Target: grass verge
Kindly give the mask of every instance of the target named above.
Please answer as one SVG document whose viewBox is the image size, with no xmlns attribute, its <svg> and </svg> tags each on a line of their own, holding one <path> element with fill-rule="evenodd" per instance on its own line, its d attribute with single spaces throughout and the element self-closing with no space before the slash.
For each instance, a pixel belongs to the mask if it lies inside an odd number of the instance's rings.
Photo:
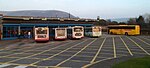
<svg viewBox="0 0 150 68">
<path fill-rule="evenodd" d="M 147 57 L 137 58 L 133 58 L 126 61 L 115 64 L 114 64 L 112 68 L 150 68 L 150 56 L 145 56 Z"/>
</svg>

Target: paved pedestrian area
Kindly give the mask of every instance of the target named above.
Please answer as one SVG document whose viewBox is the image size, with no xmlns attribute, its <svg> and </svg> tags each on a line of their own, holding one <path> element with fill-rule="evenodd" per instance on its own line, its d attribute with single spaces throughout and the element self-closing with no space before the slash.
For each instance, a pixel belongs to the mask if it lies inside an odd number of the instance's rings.
<svg viewBox="0 0 150 68">
<path fill-rule="evenodd" d="M 75 40 L 57 41 L 50 41 L 46 43 L 33 43 L 35 42 L 19 45 L 18 43 L 14 44 L 12 44 L 9 48 L 9 46 L 4 48 L 0 48 L 0 68 L 47 68 L 60 67 L 65 68 L 63 67 L 74 68 L 86 68 L 99 62 L 104 61 L 110 59 L 119 58 L 125 56 L 145 56 L 150 55 L 150 36 L 133 36 L 115 35 L 103 35 L 102 37 L 98 38 L 84 38 L 80 40 Z"/>
</svg>

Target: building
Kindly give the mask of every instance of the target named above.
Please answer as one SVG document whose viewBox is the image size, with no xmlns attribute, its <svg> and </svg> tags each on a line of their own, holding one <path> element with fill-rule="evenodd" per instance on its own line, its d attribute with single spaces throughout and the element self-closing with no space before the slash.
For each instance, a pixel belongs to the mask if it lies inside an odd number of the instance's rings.
<svg viewBox="0 0 150 68">
<path fill-rule="evenodd" d="M 7 40 L 21 38 L 27 38 L 24 36 L 28 34 L 28 32 L 31 32 L 32 37 L 34 37 L 34 30 L 32 30 L 36 27 L 47 27 L 51 28 L 62 27 L 80 26 L 88 27 L 93 25 L 94 21 L 95 22 L 97 21 L 93 19 L 87 19 L 71 18 L 56 18 L 40 17 L 24 16 L 2 16 L 1 14 L 0 27 L 0 39 L 3 40 Z"/>
<path fill-rule="evenodd" d="M 2 39 L 2 19 L 3 15 L 1 13 L 0 15 L 0 39 Z"/>
</svg>

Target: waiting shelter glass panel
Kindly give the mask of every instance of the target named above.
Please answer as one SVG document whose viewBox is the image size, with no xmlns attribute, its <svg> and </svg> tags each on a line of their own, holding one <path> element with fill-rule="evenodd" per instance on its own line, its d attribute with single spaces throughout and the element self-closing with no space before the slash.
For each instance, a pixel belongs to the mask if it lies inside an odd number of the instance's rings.
<svg viewBox="0 0 150 68">
<path fill-rule="evenodd" d="M 18 37 L 18 27 L 16 26 L 4 26 L 3 29 L 3 38 L 9 38 Z"/>
<path fill-rule="evenodd" d="M 28 38 L 32 38 L 33 36 L 33 27 L 20 27 L 20 38 Z M 29 31 L 30 33 L 30 37 L 29 36 Z"/>
</svg>

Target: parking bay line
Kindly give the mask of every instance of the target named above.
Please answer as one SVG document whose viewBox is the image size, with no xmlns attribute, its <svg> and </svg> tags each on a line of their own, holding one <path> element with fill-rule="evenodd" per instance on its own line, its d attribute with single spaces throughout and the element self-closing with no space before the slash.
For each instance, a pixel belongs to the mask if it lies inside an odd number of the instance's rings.
<svg viewBox="0 0 150 68">
<path fill-rule="evenodd" d="M 86 57 L 84 58 L 88 57 L 86 58 L 92 58 L 94 56 L 88 56 L 78 55 L 75 57 Z M 71 55 L 64 55 L 60 54 L 59 56 L 73 56 Z M 43 54 L 46 55 L 50 55 L 48 54 Z M 15 57 L 13 58 L 17 58 L 19 57 Z M 52 54 L 51 53 L 51 55 L 52 55 Z M 35 57 L 35 59 L 36 59 L 36 58 Z M 37 59 L 38 59 L 38 58 L 37 57 Z"/>
<path fill-rule="evenodd" d="M 118 50 L 117 52 L 120 53 L 129 53 L 131 55 L 128 50 L 124 51 L 123 50 L 121 51 Z"/>
<path fill-rule="evenodd" d="M 141 49 L 147 54 L 150 55 L 150 53 L 149 53 L 137 43 L 132 39 L 126 36 L 129 40 L 131 40 L 135 45 L 136 43 L 136 47 L 137 46 Z"/>
<path fill-rule="evenodd" d="M 103 56 L 103 54 L 108 55 L 108 54 L 111 55 L 113 54 L 108 52 L 106 53 L 101 53 Z M 114 54 L 113 55 L 114 57 Z"/>
<path fill-rule="evenodd" d="M 85 65 L 82 67 L 80 68 L 86 68 L 90 67 L 90 66 L 101 62 L 107 60 L 114 59 L 114 57 L 110 57 L 112 58 L 108 58 L 97 61 L 90 64 Z"/>
<path fill-rule="evenodd" d="M 39 47 L 40 46 L 41 47 L 34 48 L 36 49 L 40 49 L 41 48 L 48 47 L 43 45 L 45 45 L 50 45 L 51 44 L 54 45 L 54 43 L 50 43 L 48 44 L 46 44 L 42 45 L 43 44 L 38 44 Z M 25 47 L 24 49 L 24 47 L 21 49 L 20 48 L 16 50 L 18 50 L 27 49 L 33 48 L 36 44 L 37 45 L 36 43 L 35 43 L 30 47 Z M 25 51 L 24 51 L 21 53 L 26 52 L 27 52 L 31 50 L 27 50 Z M 64 43 L 62 42 L 60 43 L 56 43 L 59 44 Z M 10 50 L 13 51 L 17 51 L 15 50 Z M 41 45 L 43 46 L 41 46 L 39 45 Z M 33 46 L 33 47 L 32 47 L 32 46 Z"/>
<path fill-rule="evenodd" d="M 106 39 L 107 38 L 105 38 L 102 43 L 94 57 L 90 63 L 93 63 L 100 52 Z"/>
<path fill-rule="evenodd" d="M 141 41 L 150 46 L 150 44 L 139 38 L 135 37 L 133 37 Z"/>
<path fill-rule="evenodd" d="M 141 37 L 142 38 L 146 40 L 150 41 L 150 39 L 143 37 L 145 38 Z"/>
<path fill-rule="evenodd" d="M 0 49 L 0 51 L 5 50 L 11 50 L 7 48 L 2 48 L 4 49 Z M 33 46 L 37 44 L 35 43 L 34 43 Z M 23 48 L 23 49 L 27 49 L 28 47 L 27 48 Z M 22 49 L 18 49 L 16 50 L 20 50 Z M 42 47 L 44 47 L 43 45 Z M 11 46 L 11 45 L 10 44 L 10 46 Z M 30 47 L 29 46 L 29 48 L 30 48 Z M 13 51 L 13 50 L 12 49 L 12 51 Z"/>
<path fill-rule="evenodd" d="M 77 44 L 66 49 L 60 52 L 49 57 L 45 59 L 43 59 L 39 61 L 35 62 L 29 65 L 34 65 L 39 62 L 43 60 L 47 60 L 56 56 L 72 48 L 78 45 L 87 41 L 88 40 L 84 40 L 84 41 Z"/>
<path fill-rule="evenodd" d="M 27 51 L 24 51 L 20 53 L 15 53 L 16 54 L 22 54 L 26 52 L 29 52 L 29 50 L 25 50 Z M 12 54 L 11 54 L 4 56 L 0 56 L 0 58 L 10 56 L 14 54 L 14 53 Z M 43 47 L 38 47 L 41 48 L 48 47 L 46 46 L 41 46 Z M 34 48 L 37 49 L 38 49 L 38 48 Z M 60 42 L 59 44 L 61 44 Z M 62 41 L 62 43 L 63 43 L 63 42 Z"/>
<path fill-rule="evenodd" d="M 114 54 L 114 58 L 116 58 L 116 50 L 114 37 L 112 38 L 113 40 L 113 44 Z"/>
<path fill-rule="evenodd" d="M 144 54 L 146 53 L 134 52 L 132 53 L 137 54 Z"/>
<path fill-rule="evenodd" d="M 17 67 L 13 67 L 16 68 L 26 68 L 28 66 L 15 66 Z"/>
<path fill-rule="evenodd" d="M 102 51 L 109 52 L 113 51 L 112 50 L 108 50 L 104 49 L 106 50 L 103 49 Z"/>
<path fill-rule="evenodd" d="M 0 64 L 0 68 L 7 67 L 5 66 L 10 66 L 12 64 L 2 64 L 1 66 Z"/>
<path fill-rule="evenodd" d="M 75 54 L 69 58 L 57 64 L 56 67 L 57 67 L 61 65 L 74 57 L 85 49 L 90 45 L 98 39 L 95 39 L 87 45 Z"/>
<path fill-rule="evenodd" d="M 17 58 L 18 59 L 23 57 L 4 57 L 7 58 L 11 58 L 9 59 L 13 58 Z M 30 59 L 39 59 L 40 60 L 42 58 L 27 58 Z"/>
<path fill-rule="evenodd" d="M 106 46 L 102 48 L 108 49 L 112 49 L 114 47 Z"/>
<path fill-rule="evenodd" d="M 41 54 L 42 53 L 49 51 L 53 49 L 60 48 L 58 47 L 64 46 L 68 44 L 72 43 L 74 42 L 70 42 L 70 43 L 63 44 L 55 47 L 53 48 L 51 48 L 47 50 L 45 50 L 36 54 L 35 54 L 25 57 L 14 60 L 6 62 L 4 63 L 6 64 L 16 61 L 30 57 Z"/>
<path fill-rule="evenodd" d="M 23 66 L 30 66 L 27 64 L 21 64 L 13 63 L 9 64 L 1 63 L 0 61 L 0 64 L 4 65 L 10 65 L 8 66 L 12 65 Z M 0 68 L 4 68 L 2 67 L 0 67 Z M 7 66 L 5 66 L 5 67 L 6 67 Z"/>
<path fill-rule="evenodd" d="M 78 62 L 89 62 L 91 61 L 87 61 L 83 60 L 85 61 L 81 60 L 71 60 L 69 61 Z"/>
<path fill-rule="evenodd" d="M 120 50 L 128 50 L 125 48 L 115 48 L 119 51 Z"/>
<path fill-rule="evenodd" d="M 130 55 L 121 54 L 117 54 L 117 56 L 128 56 Z"/>
<path fill-rule="evenodd" d="M 120 37 L 121 40 L 127 49 L 131 56 L 133 56 L 132 52 L 131 51 L 128 47 L 124 40 L 123 41 L 122 37 Z"/>
</svg>

